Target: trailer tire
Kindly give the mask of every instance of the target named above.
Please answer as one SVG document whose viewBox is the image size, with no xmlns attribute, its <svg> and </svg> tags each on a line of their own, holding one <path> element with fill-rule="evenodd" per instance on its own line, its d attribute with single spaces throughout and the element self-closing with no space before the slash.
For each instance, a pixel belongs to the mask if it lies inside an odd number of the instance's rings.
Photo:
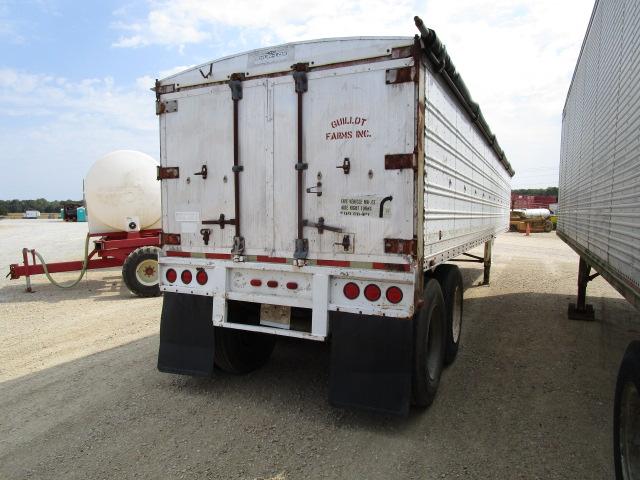
<svg viewBox="0 0 640 480">
<path fill-rule="evenodd" d="M 458 351 L 463 320 L 464 291 L 462 275 L 459 268 L 455 265 L 449 264 L 442 264 L 435 269 L 434 277 L 440 284 L 445 304 L 446 312 L 446 331 L 445 365 L 450 365 L 454 361 Z"/>
<path fill-rule="evenodd" d="M 546 219 L 544 223 L 544 231 L 547 233 L 553 231 L 554 227 L 553 222 L 551 222 L 551 220 Z"/>
<path fill-rule="evenodd" d="M 634 341 L 629 344 L 624 354 L 618 374 L 615 393 L 614 408 L 614 432 L 613 439 L 615 478 L 619 480 L 636 478 L 640 471 L 640 341 Z"/>
<path fill-rule="evenodd" d="M 123 264 L 122 271 L 122 276 L 125 284 L 131 292 L 140 297 L 155 297 L 160 295 L 158 268 L 158 255 L 159 249 L 156 247 L 142 247 L 135 250 L 128 255 Z"/>
<path fill-rule="evenodd" d="M 435 278 L 427 278 L 423 296 L 424 304 L 414 317 L 414 353 L 412 379 L 412 402 L 415 406 L 428 407 L 433 401 L 437 392 L 444 363 L 446 332 L 445 304 L 440 285 Z"/>
<path fill-rule="evenodd" d="M 214 335 L 214 363 L 220 369 L 228 373 L 237 374 L 248 373 L 259 368 L 268 362 L 275 345 L 276 339 L 275 335 L 227 328 L 216 327 Z M 230 322 L 237 323 L 259 324 L 260 304 L 244 302 L 228 301 L 228 316 Z"/>
</svg>

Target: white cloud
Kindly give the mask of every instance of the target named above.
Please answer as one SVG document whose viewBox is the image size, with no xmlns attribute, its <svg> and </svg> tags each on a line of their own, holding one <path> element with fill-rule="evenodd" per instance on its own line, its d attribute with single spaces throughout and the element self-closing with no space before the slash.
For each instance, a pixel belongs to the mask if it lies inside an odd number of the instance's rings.
<svg viewBox="0 0 640 480">
<path fill-rule="evenodd" d="M 158 158 L 157 121 L 154 110 L 154 95 L 146 88 L 125 88 L 118 86 L 112 78 L 89 78 L 76 82 L 70 82 L 65 78 L 25 72 L 5 68 L 0 70 L 0 102 L 3 106 L 0 133 L 0 144 L 2 148 L 2 163 L 8 162 L 0 179 L 0 198 L 20 198 L 33 197 L 62 198 L 82 196 L 82 179 L 93 162 L 110 151 L 124 148 L 141 150 Z"/>
<path fill-rule="evenodd" d="M 476 100 L 481 106 L 489 123 L 499 139 L 516 171 L 514 187 L 557 185 L 562 109 L 573 71 L 593 5 L 590 1 L 578 0 L 457 0 L 454 2 L 428 2 L 425 17 L 443 40 L 451 56 Z"/>
<path fill-rule="evenodd" d="M 225 48 L 232 52 L 246 49 L 247 37 L 263 45 L 306 39 L 336 36 L 414 34 L 413 15 L 418 14 L 439 34 L 505 150 L 516 170 L 515 186 L 544 186 L 557 183 L 561 114 L 566 94 L 593 3 L 589 0 L 482 0 L 430 0 L 425 3 L 405 0 L 391 4 L 385 1 L 316 0 L 275 0 L 268 2 L 241 0 L 227 3 L 190 0 L 153 1 L 149 2 L 149 12 L 145 19 L 130 19 L 113 25 L 124 33 L 114 45 L 121 47 L 137 47 L 157 45 L 179 48 L 192 43 L 219 42 L 224 28 L 235 28 L 236 38 L 228 41 Z"/>
<path fill-rule="evenodd" d="M 250 0 L 237 0 L 233 2 L 203 2 L 196 0 L 178 0 L 174 1 L 151 1 L 149 14 L 143 20 L 119 21 L 111 26 L 125 32 L 113 45 L 119 47 L 139 47 L 156 44 L 160 45 L 179 46 L 207 41 L 219 41 L 220 30 L 225 27 L 240 27 L 239 44 L 246 43 L 246 38 L 252 37 L 264 44 L 323 37 L 354 35 L 382 35 L 402 33 L 412 28 L 412 16 L 416 11 L 415 3 L 408 0 L 395 1 L 393 5 L 383 0 L 369 0 L 365 2 L 330 0 L 319 2 L 315 0 L 274 0 L 267 2 L 257 2 Z"/>
<path fill-rule="evenodd" d="M 145 18 L 129 18 L 127 9 L 120 9 L 112 26 L 123 33 L 116 45 L 132 47 L 159 45 L 178 49 L 191 43 L 222 42 L 229 53 L 264 45 L 321 37 L 364 35 L 410 35 L 414 33 L 413 15 L 417 13 L 439 34 L 517 171 L 513 186 L 546 186 L 556 183 L 562 107 L 591 9 L 590 3 L 583 0 L 482 0 L 430 1 L 419 7 L 406 0 L 392 6 L 381 0 L 362 2 L 327 0 L 323 2 L 279 0 L 258 3 L 242 0 L 221 7 L 220 2 L 199 2 L 190 0 L 152 1 Z M 2 162 L 11 165 L 0 178 L 0 198 L 42 195 L 50 198 L 76 196 L 81 193 L 82 178 L 93 161 L 111 150 L 122 148 L 140 149 L 158 158 L 157 119 L 154 114 L 152 86 L 155 78 L 162 78 L 189 67 L 180 67 L 139 77 L 128 88 L 108 77 L 71 81 L 63 77 L 0 67 L 0 101 L 4 108 L 0 121 L 0 144 L 3 148 Z M 0 36 L 2 32 L 2 13 L 0 7 Z"/>
</svg>

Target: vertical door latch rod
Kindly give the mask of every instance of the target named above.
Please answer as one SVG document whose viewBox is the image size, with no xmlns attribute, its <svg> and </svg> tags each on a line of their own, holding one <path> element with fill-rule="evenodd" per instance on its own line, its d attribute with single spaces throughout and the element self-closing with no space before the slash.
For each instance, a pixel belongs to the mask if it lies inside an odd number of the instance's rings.
<svg viewBox="0 0 640 480">
<path fill-rule="evenodd" d="M 243 169 L 239 162 L 239 143 L 238 110 L 238 102 L 242 99 L 243 95 L 242 82 L 245 77 L 244 73 L 235 73 L 230 76 L 229 85 L 231 92 L 233 103 L 233 165 L 232 169 L 234 176 L 234 194 L 235 216 L 234 220 L 235 230 L 235 234 L 231 253 L 236 256 L 240 256 L 244 254 L 245 246 L 245 241 L 241 234 L 240 207 L 240 178 L 239 176 Z"/>
<path fill-rule="evenodd" d="M 303 94 L 308 91 L 308 81 L 307 74 L 309 67 L 308 63 L 298 63 L 293 66 L 293 76 L 296 95 L 297 93 L 297 161 L 295 165 L 295 169 L 297 173 L 297 236 L 295 243 L 294 259 L 299 260 L 305 260 L 308 256 L 308 239 L 303 237 L 303 229 L 304 225 L 303 216 L 304 170 L 308 169 L 308 164 L 303 161 Z"/>
</svg>

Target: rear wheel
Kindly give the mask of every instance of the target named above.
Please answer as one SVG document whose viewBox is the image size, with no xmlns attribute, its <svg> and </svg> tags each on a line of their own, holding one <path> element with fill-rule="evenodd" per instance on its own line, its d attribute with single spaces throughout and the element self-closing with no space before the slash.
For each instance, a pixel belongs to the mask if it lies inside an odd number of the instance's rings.
<svg viewBox="0 0 640 480">
<path fill-rule="evenodd" d="M 423 295 L 424 303 L 421 309 L 414 317 L 414 359 L 412 385 L 412 399 L 414 406 L 425 407 L 430 406 L 436 395 L 444 363 L 446 331 L 445 306 L 444 300 L 440 286 L 436 279 L 431 278 L 426 281 Z"/>
<path fill-rule="evenodd" d="M 640 341 L 634 341 L 627 346 L 619 371 L 616 386 L 614 405 L 614 459 L 616 480 L 629 480 L 640 477 Z"/>
<path fill-rule="evenodd" d="M 217 367 L 226 372 L 236 374 L 248 373 L 266 364 L 270 357 L 275 345 L 276 337 L 272 335 L 228 328 L 216 327 L 214 335 L 214 362 Z M 228 301 L 228 316 L 230 322 L 258 325 L 260 316 L 260 304 L 244 302 Z"/>
<path fill-rule="evenodd" d="M 544 231 L 547 233 L 551 232 L 554 228 L 553 222 L 551 222 L 551 220 L 546 219 L 544 223 Z"/>
<path fill-rule="evenodd" d="M 154 297 L 160 295 L 158 272 L 158 255 L 159 249 L 156 247 L 142 247 L 132 251 L 125 260 L 122 269 L 122 274 L 124 282 L 128 289 L 137 296 L 144 297 Z"/>
<path fill-rule="evenodd" d="M 439 282 L 441 287 L 446 309 L 446 331 L 445 364 L 448 365 L 453 362 L 458 352 L 463 316 L 463 282 L 462 275 L 459 268 L 455 265 L 447 264 L 442 264 L 436 268 L 434 276 Z"/>
</svg>

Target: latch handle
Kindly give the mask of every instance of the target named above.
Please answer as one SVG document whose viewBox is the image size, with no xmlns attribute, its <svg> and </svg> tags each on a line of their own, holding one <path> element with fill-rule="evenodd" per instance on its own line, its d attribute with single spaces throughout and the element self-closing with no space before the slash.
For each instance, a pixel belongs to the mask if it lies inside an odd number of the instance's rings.
<svg viewBox="0 0 640 480">
<path fill-rule="evenodd" d="M 349 174 L 350 170 L 350 159 L 348 158 L 344 158 L 343 163 L 343 164 L 336 167 L 336 168 L 341 169 L 343 169 L 344 174 Z"/>
<path fill-rule="evenodd" d="M 200 232 L 203 238 L 203 241 L 206 246 L 207 244 L 208 246 L 210 237 L 211 231 L 211 229 L 205 228 L 207 229 L 201 229 Z"/>
<path fill-rule="evenodd" d="M 350 235 L 344 235 L 342 241 L 343 242 L 335 242 L 334 245 L 338 246 L 342 246 L 345 252 L 348 252 L 351 245 L 350 239 Z"/>
<path fill-rule="evenodd" d="M 318 195 L 316 196 L 321 196 L 322 194 L 322 184 L 319 180 L 316 185 L 312 187 L 310 187 L 306 189 L 306 193 L 314 193 Z"/>
<path fill-rule="evenodd" d="M 208 170 L 207 165 L 202 165 L 201 169 L 200 171 L 193 174 L 194 175 L 201 175 L 203 179 L 206 179 L 208 174 Z"/>
<path fill-rule="evenodd" d="M 225 224 L 235 225 L 236 223 L 235 219 L 226 219 L 224 214 L 220 214 L 219 219 L 217 220 L 203 220 L 201 223 L 204 225 L 219 225 L 221 229 L 224 229 Z"/>
<path fill-rule="evenodd" d="M 303 220 L 303 226 L 317 228 L 319 234 L 323 234 L 324 230 L 331 231 L 339 233 L 343 233 L 343 229 L 339 227 L 330 226 L 325 224 L 323 217 L 319 217 L 317 224 L 308 220 Z"/>
</svg>

